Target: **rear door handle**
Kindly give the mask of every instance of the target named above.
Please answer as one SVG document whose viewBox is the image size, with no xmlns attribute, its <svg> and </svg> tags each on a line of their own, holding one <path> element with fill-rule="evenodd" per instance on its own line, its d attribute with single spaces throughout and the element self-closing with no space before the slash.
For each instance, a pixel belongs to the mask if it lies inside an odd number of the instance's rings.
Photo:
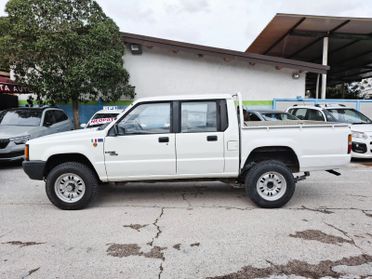
<svg viewBox="0 0 372 279">
<path fill-rule="evenodd" d="M 109 154 L 111 156 L 118 156 L 118 152 L 117 154 L 116 151 L 106 151 L 105 154 Z"/>
<path fill-rule="evenodd" d="M 207 141 L 217 141 L 218 139 L 219 138 L 215 135 L 213 136 L 207 136 Z"/>
<path fill-rule="evenodd" d="M 169 137 L 159 137 L 158 139 L 159 143 L 168 143 L 169 141 Z"/>
</svg>

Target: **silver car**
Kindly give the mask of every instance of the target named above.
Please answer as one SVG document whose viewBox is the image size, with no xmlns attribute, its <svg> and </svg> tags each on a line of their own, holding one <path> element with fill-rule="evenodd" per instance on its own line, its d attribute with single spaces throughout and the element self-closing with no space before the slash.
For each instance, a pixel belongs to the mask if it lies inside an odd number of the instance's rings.
<svg viewBox="0 0 372 279">
<path fill-rule="evenodd" d="M 13 161 L 23 159 L 25 143 L 30 139 L 39 137 L 55 133 L 71 130 L 73 126 L 71 121 L 64 111 L 58 108 L 44 107 L 39 108 L 18 108 L 0 111 L 0 161 Z"/>
<path fill-rule="evenodd" d="M 267 110 L 243 110 L 244 114 L 244 121 L 279 121 L 296 120 L 300 120 L 300 119 L 293 115 L 286 112 L 281 111 Z"/>
</svg>

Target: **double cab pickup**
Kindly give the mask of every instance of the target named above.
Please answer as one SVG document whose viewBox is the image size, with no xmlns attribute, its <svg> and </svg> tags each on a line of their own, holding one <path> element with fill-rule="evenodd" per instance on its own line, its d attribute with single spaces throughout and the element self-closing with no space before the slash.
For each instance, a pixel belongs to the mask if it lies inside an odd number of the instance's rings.
<svg viewBox="0 0 372 279">
<path fill-rule="evenodd" d="M 289 201 L 294 193 L 297 180 L 303 178 L 312 171 L 332 170 L 346 166 L 350 162 L 351 140 L 351 132 L 348 124 L 311 122 L 301 120 L 287 121 L 243 122 L 243 107 L 240 94 L 234 95 L 207 95 L 162 97 L 138 99 L 112 122 L 95 129 L 85 129 L 61 133 L 27 141 L 25 152 L 24 170 L 31 179 L 45 180 L 47 196 L 53 204 L 62 209 L 80 209 L 86 207 L 95 195 L 98 185 L 111 182 L 202 180 L 216 180 L 236 182 L 244 185 L 248 197 L 260 207 L 272 208 L 281 207 Z"/>
</svg>

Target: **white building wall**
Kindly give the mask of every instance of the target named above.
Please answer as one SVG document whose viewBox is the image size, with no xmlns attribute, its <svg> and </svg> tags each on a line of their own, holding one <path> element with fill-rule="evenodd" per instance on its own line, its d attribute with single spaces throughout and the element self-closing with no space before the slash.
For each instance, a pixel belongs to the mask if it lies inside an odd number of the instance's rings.
<svg viewBox="0 0 372 279">
<path fill-rule="evenodd" d="M 271 100 L 274 98 L 292 98 L 305 95 L 305 73 L 301 74 L 300 78 L 296 80 L 292 78 L 292 73 L 297 70 L 291 69 L 283 69 L 277 70 L 274 66 L 258 64 L 252 65 L 246 62 L 236 60 L 226 61 L 221 57 L 206 56 L 200 57 L 198 55 L 179 51 L 175 53 L 169 50 L 144 48 L 142 55 L 132 55 L 128 49 L 124 57 L 125 67 L 130 73 L 130 83 L 136 87 L 137 98 L 144 97 L 166 95 L 193 94 L 224 93 L 230 93 L 241 92 L 244 100 Z"/>
</svg>

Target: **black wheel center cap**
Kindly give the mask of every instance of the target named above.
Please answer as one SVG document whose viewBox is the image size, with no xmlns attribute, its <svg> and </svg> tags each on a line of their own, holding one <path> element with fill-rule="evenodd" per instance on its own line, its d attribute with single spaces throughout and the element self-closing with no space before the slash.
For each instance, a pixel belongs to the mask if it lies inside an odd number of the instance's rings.
<svg viewBox="0 0 372 279">
<path fill-rule="evenodd" d="M 274 183 L 270 181 L 267 183 L 267 187 L 270 189 L 272 189 L 274 187 Z"/>
<path fill-rule="evenodd" d="M 71 192 L 72 191 L 75 189 L 75 185 L 73 183 L 69 183 L 66 188 L 67 188 L 67 190 Z"/>
</svg>

